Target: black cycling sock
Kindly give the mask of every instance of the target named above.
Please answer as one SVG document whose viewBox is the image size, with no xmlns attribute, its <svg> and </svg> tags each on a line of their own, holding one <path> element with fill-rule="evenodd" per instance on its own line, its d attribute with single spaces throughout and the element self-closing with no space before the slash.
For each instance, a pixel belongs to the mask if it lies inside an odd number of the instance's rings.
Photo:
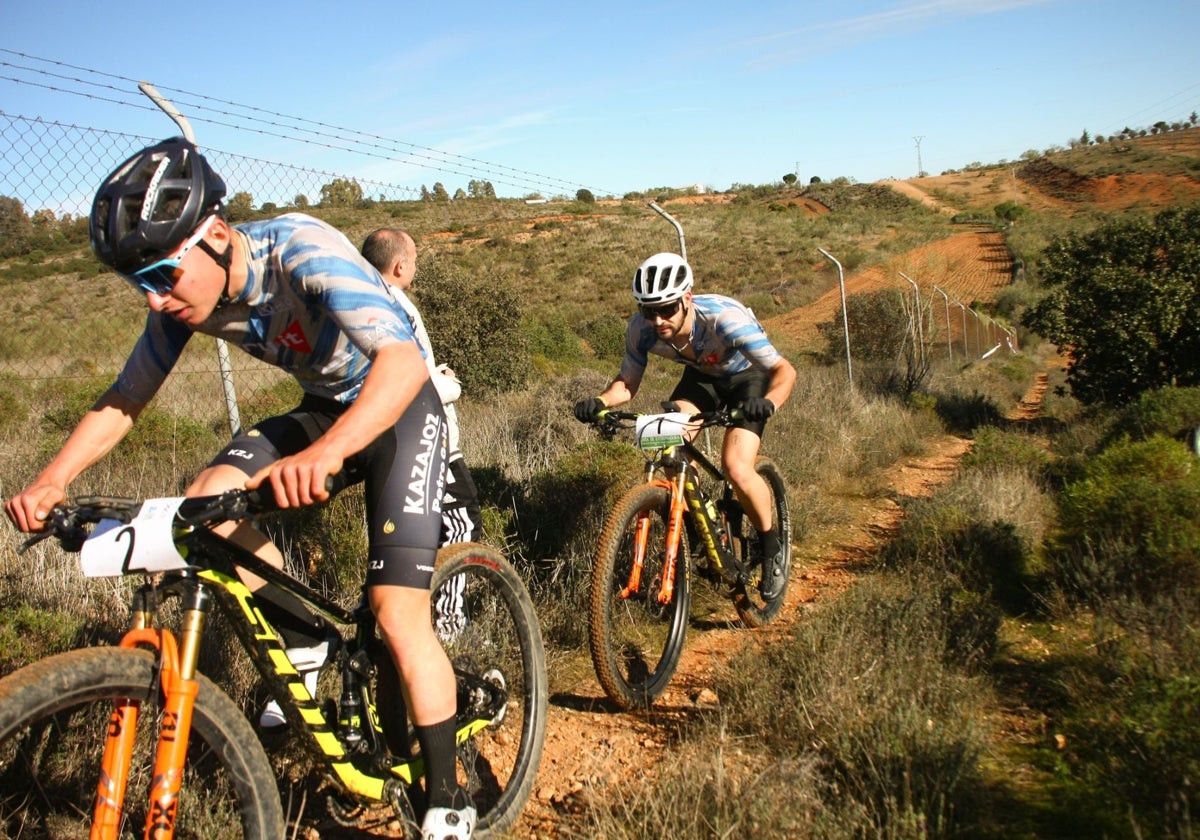
<svg viewBox="0 0 1200 840">
<path fill-rule="evenodd" d="M 456 779 L 456 763 L 455 740 L 456 720 L 453 716 L 442 722 L 427 726 L 415 725 L 414 729 L 425 761 L 426 775 L 426 794 L 429 807 L 462 808 L 466 803 L 459 801 L 466 797 L 456 795 L 459 789 Z"/>
<path fill-rule="evenodd" d="M 778 552 L 780 545 L 777 529 L 773 528 L 768 531 L 760 532 L 760 543 L 764 557 L 772 557 Z"/>
</svg>

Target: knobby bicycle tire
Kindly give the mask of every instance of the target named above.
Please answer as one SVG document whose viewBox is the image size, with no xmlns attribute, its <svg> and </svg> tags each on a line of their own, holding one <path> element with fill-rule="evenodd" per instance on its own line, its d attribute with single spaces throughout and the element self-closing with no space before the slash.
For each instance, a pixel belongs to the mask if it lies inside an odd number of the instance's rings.
<svg viewBox="0 0 1200 840">
<path fill-rule="evenodd" d="M 589 646 L 597 677 L 607 696 L 622 709 L 647 709 L 667 686 L 679 662 L 688 623 L 690 592 L 688 540 L 681 538 L 676 561 L 673 598 L 665 605 L 657 600 L 666 560 L 666 535 L 670 504 L 669 492 L 663 487 L 646 484 L 631 489 L 617 502 L 607 520 L 599 540 L 590 582 L 589 627 Z M 650 517 L 650 532 L 639 591 L 622 598 L 622 590 L 627 587 L 634 558 L 634 536 L 637 523 L 642 516 Z"/>
<path fill-rule="evenodd" d="M 142 703 L 120 837 L 143 836 L 160 716 L 159 674 L 152 651 L 116 647 L 78 649 L 34 662 L 0 680 L 0 837 L 71 838 L 88 836 L 108 724 L 115 699 L 142 699 Z M 185 775 L 179 797 L 176 838 L 278 840 L 285 830 L 275 774 L 250 724 L 235 704 L 208 679 L 198 675 L 199 689 L 195 702 Z"/>
<path fill-rule="evenodd" d="M 762 574 L 762 564 L 754 566 L 751 580 L 734 594 L 734 605 L 741 619 L 749 628 L 758 628 L 768 623 L 778 615 L 784 604 L 790 572 L 791 556 L 791 523 L 786 484 L 776 464 L 766 457 L 760 457 L 756 463 L 756 471 L 766 482 L 771 492 L 773 518 L 784 554 L 782 571 L 785 586 L 775 598 L 764 600 L 759 593 L 758 584 Z M 743 555 L 742 559 L 759 556 L 758 535 L 747 516 L 742 515 L 738 532 L 732 535 L 735 549 Z"/>
<path fill-rule="evenodd" d="M 479 813 L 475 837 L 481 839 L 502 834 L 517 818 L 532 791 L 544 743 L 547 718 L 548 684 L 544 650 L 536 613 L 524 583 L 507 559 L 494 548 L 475 543 L 461 543 L 444 548 L 439 554 L 432 585 L 432 605 L 435 630 L 455 668 L 503 685 L 509 696 L 502 718 L 458 747 L 460 782 L 467 788 Z M 460 679 L 460 712 L 462 707 L 462 683 Z"/>
</svg>

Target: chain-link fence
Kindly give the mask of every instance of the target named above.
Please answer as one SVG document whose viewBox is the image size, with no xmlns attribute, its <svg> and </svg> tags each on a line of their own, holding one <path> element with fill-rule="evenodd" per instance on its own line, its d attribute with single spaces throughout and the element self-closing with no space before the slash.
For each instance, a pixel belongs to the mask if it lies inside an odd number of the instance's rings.
<svg viewBox="0 0 1200 840">
<path fill-rule="evenodd" d="M 683 249 L 685 227 L 688 258 L 703 269 L 702 291 L 730 294 L 753 307 L 762 318 L 811 302 L 823 266 L 816 249 L 828 236 L 853 253 L 854 238 L 834 225 L 816 225 L 776 203 L 734 212 L 690 213 L 695 203 L 732 203 L 736 195 L 687 195 L 667 208 L 684 219 L 683 227 L 648 201 L 610 201 L 600 213 L 570 200 L 482 202 L 451 200 L 437 181 L 434 192 L 234 154 L 199 144 L 228 187 L 226 213 L 232 222 L 299 209 L 321 215 L 357 242 L 375 226 L 401 226 L 417 237 L 423 257 L 451 250 L 456 266 L 496 288 L 515 290 L 538 325 L 541 342 L 563 346 L 579 340 L 598 316 L 619 320 L 632 309 L 627 287 L 633 268 L 651 252 Z M 5 388 L 12 386 L 35 414 L 53 419 L 60 413 L 63 430 L 68 429 L 117 374 L 142 329 L 146 308 L 119 278 L 104 269 L 87 250 L 87 219 L 94 190 L 114 165 L 143 147 L 161 139 L 0 113 L 0 285 L 12 315 L 0 337 L 0 424 L 4 419 Z M 914 273 L 921 283 L 919 318 L 911 320 L 913 339 L 931 354 L 976 360 L 1010 338 L 1000 327 L 954 299 L 955 283 L 938 264 Z M 215 341 L 196 335 L 151 408 L 178 423 L 194 423 L 224 437 L 230 421 Z M 300 390 L 289 377 L 243 353 L 232 352 L 226 382 L 232 381 L 242 426 L 294 405 Z M 483 336 L 471 346 L 468 362 L 494 351 Z M 934 293 L 930 281 L 951 291 L 949 300 Z M 486 313 L 486 299 L 471 314 L 473 320 Z M 473 180 L 466 189 L 490 185 Z M 213 446 L 207 437 L 196 449 Z"/>
<path fill-rule="evenodd" d="M 140 332 L 146 311 L 115 276 L 103 269 L 86 250 L 86 222 L 95 188 L 119 161 L 160 139 L 0 113 L 0 251 L 8 258 L 0 275 L 14 317 L 0 341 L 0 374 L 20 380 L 28 390 L 79 391 L 95 396 L 114 379 Z M 268 161 L 205 148 L 205 155 L 227 183 L 227 215 L 300 210 L 340 198 L 329 191 L 350 188 L 349 201 L 383 202 L 420 200 L 421 190 Z M 218 348 L 214 341 L 198 336 L 192 340 L 155 404 L 208 425 L 228 416 L 218 371 Z M 229 355 L 230 372 L 246 423 L 282 406 L 295 395 L 287 377 L 241 352 Z M 447 201 L 446 216 L 454 212 Z"/>
</svg>

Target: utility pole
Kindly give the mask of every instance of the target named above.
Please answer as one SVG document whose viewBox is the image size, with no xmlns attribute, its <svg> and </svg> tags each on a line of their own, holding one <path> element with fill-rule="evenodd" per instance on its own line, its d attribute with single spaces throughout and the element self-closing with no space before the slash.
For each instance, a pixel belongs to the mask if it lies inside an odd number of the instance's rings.
<svg viewBox="0 0 1200 840">
<path fill-rule="evenodd" d="M 923 139 L 923 136 L 913 137 L 916 147 L 918 168 L 917 169 L 917 177 L 919 178 L 924 175 L 921 158 L 920 144 Z"/>
</svg>

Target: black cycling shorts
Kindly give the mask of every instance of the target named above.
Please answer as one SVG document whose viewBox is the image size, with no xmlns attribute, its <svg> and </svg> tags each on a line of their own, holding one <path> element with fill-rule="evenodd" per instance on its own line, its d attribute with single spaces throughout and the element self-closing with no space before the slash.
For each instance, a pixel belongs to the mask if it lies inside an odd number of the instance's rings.
<svg viewBox="0 0 1200 840">
<path fill-rule="evenodd" d="M 432 578 L 442 522 L 442 501 L 445 491 L 446 428 L 441 403 L 432 383 L 427 380 L 416 398 L 394 426 L 345 462 L 342 478 L 347 485 L 364 481 L 369 546 L 366 585 L 394 585 L 428 590 Z M 302 451 L 325 432 L 348 407 L 332 400 L 306 394 L 297 408 L 286 414 L 266 419 L 235 438 L 211 463 L 235 466 L 250 476 L 280 458 Z"/>
<path fill-rule="evenodd" d="M 714 411 L 723 407 L 735 408 L 749 397 L 762 397 L 766 394 L 767 374 L 755 367 L 730 376 L 710 376 L 688 366 L 670 397 L 671 401 L 685 400 L 697 406 L 700 411 Z M 747 429 L 762 438 L 766 421 L 750 421 L 743 418 L 734 423 L 732 427 Z"/>
</svg>

